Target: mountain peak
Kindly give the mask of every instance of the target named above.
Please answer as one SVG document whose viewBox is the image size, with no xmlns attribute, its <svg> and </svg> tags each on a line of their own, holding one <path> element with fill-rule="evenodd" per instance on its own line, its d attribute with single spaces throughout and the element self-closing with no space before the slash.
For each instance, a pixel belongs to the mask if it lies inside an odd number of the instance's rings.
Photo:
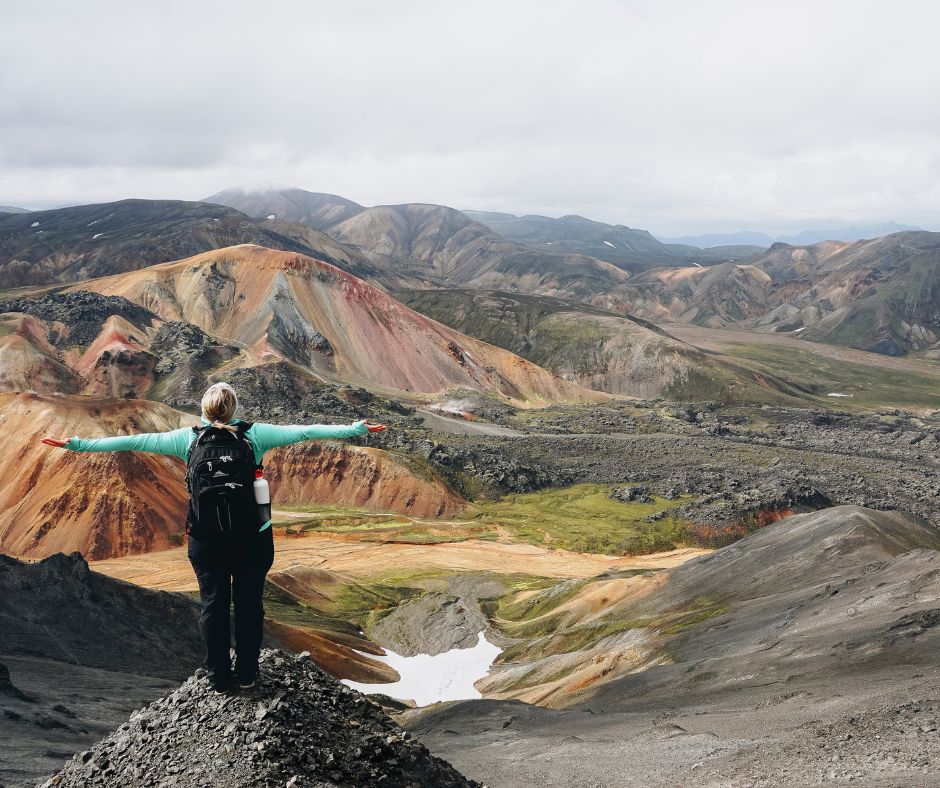
<svg viewBox="0 0 940 788">
<path fill-rule="evenodd" d="M 216 696 L 199 672 L 171 693 L 131 715 L 131 719 L 92 748 L 73 757 L 58 774 L 46 781 L 43 786 L 65 788 L 99 785 L 142 785 L 211 786 L 226 788 L 249 785 L 266 786 L 422 786 L 448 788 L 480 786 L 437 757 L 399 727 L 375 703 L 316 668 L 305 652 L 293 658 L 278 650 L 265 650 L 260 657 L 261 674 L 255 689 L 232 696 Z"/>
</svg>

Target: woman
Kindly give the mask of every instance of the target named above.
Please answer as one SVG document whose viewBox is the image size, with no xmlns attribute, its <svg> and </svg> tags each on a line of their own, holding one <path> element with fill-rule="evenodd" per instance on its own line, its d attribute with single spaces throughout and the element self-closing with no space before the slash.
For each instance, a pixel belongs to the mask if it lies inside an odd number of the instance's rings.
<svg viewBox="0 0 940 788">
<path fill-rule="evenodd" d="M 217 534 L 211 537 L 202 530 L 191 527 L 196 521 L 192 501 L 187 521 L 188 555 L 198 581 L 201 600 L 200 628 L 206 654 L 205 664 L 210 684 L 216 692 L 226 693 L 237 685 L 243 689 L 253 687 L 257 676 L 259 654 L 263 633 L 263 591 L 265 576 L 273 564 L 274 546 L 270 519 L 256 530 L 256 519 L 245 533 Z M 310 439 L 325 438 L 348 438 L 385 430 L 386 426 L 362 420 L 349 425 L 280 425 L 256 423 L 245 429 L 246 422 L 233 418 L 239 403 L 234 390 L 228 383 L 216 383 L 207 390 L 202 399 L 202 428 L 182 428 L 162 433 L 150 433 L 94 439 L 72 438 L 66 441 L 44 437 L 43 444 L 82 452 L 136 450 L 188 459 L 191 444 L 210 429 L 225 430 L 248 440 L 256 466 L 260 468 L 264 454 L 270 449 Z M 235 612 L 235 668 L 233 673 L 230 658 L 230 605 L 233 601 Z"/>
</svg>

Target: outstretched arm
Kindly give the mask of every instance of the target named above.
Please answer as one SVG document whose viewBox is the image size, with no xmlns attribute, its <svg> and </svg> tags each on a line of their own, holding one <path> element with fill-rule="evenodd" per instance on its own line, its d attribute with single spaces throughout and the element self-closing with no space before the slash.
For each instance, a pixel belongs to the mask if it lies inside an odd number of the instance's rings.
<svg viewBox="0 0 940 788">
<path fill-rule="evenodd" d="M 251 438 L 262 454 L 270 449 L 312 439 L 340 439 L 360 436 L 384 430 L 386 426 L 379 424 L 371 424 L 364 420 L 359 420 L 350 425 L 278 425 L 263 423 L 255 423 L 251 430 Z"/>
<path fill-rule="evenodd" d="M 192 433 L 190 428 L 181 428 L 171 431 L 159 433 L 147 433 L 100 438 L 85 439 L 74 437 L 64 441 L 44 437 L 42 442 L 48 445 L 56 446 L 80 452 L 133 451 L 141 451 L 179 457 L 185 460 Z"/>
</svg>

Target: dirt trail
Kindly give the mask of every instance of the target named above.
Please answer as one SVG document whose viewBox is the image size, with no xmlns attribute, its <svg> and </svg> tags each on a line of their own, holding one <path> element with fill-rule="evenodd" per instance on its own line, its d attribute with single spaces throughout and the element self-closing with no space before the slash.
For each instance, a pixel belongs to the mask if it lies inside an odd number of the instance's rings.
<svg viewBox="0 0 940 788">
<path fill-rule="evenodd" d="M 619 557 L 579 553 L 524 544 L 511 544 L 472 540 L 426 545 L 366 543 L 343 540 L 330 535 L 312 533 L 301 537 L 275 536 L 275 560 L 272 572 L 281 571 L 293 565 L 300 564 L 360 577 L 374 576 L 393 570 L 397 572 L 425 568 L 460 571 L 487 571 L 501 573 L 524 573 L 541 576 L 564 578 L 590 577 L 606 571 L 635 568 L 658 569 L 675 567 L 710 551 L 695 549 L 687 549 L 636 557 Z M 197 591 L 197 585 L 184 547 L 171 550 L 94 562 L 90 566 L 96 571 L 146 587 L 170 591 Z"/>
</svg>

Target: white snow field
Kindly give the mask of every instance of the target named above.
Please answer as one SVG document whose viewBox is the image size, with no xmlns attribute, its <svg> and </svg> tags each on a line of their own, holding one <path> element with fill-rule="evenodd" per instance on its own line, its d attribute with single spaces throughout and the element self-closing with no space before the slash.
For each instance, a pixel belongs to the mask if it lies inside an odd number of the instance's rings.
<svg viewBox="0 0 940 788">
<path fill-rule="evenodd" d="M 487 640 L 484 632 L 480 632 L 476 646 L 465 649 L 456 649 L 434 656 L 423 654 L 405 657 L 386 649 L 386 656 L 365 655 L 393 667 L 402 678 L 398 682 L 386 684 L 365 684 L 344 680 L 344 684 L 363 693 L 381 693 L 400 700 L 412 700 L 420 707 L 442 701 L 476 699 L 483 697 L 474 687 L 474 683 L 487 674 L 495 658 L 503 650 Z"/>
</svg>

